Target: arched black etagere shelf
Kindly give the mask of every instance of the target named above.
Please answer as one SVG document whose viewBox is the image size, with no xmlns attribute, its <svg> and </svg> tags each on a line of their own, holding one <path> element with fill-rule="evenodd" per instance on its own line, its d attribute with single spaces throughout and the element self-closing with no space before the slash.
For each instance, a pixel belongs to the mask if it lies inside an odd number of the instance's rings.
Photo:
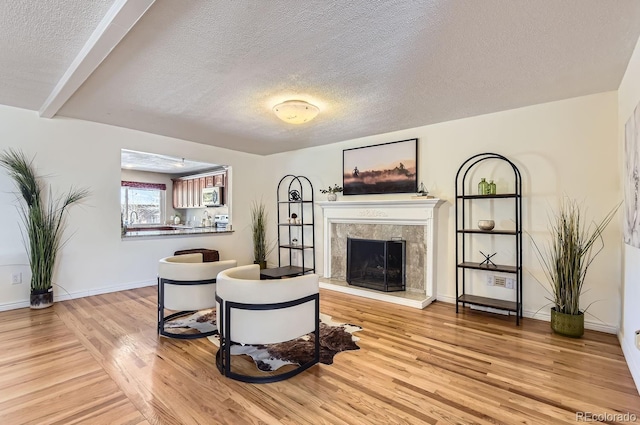
<svg viewBox="0 0 640 425">
<path fill-rule="evenodd" d="M 523 315 L 522 300 L 522 180 L 520 171 L 514 163 L 504 156 L 494 153 L 482 153 L 473 156 L 466 160 L 457 171 L 455 184 L 456 198 L 455 210 L 456 230 L 456 311 L 458 314 L 460 303 L 464 308 L 467 304 L 482 306 L 510 312 L 516 314 L 516 324 L 518 326 Z M 484 194 L 472 193 L 475 189 L 475 185 L 470 185 L 468 179 L 470 171 L 486 161 L 505 161 L 513 171 L 513 182 L 514 192 L 508 193 Z M 472 237 L 484 237 L 478 235 L 498 235 L 506 237 L 512 237 L 514 242 L 515 260 L 514 264 L 495 264 L 491 262 L 482 262 L 472 261 L 472 255 L 467 252 L 467 244 Z M 467 274 L 479 271 L 484 271 L 511 274 L 515 279 L 515 300 L 509 300 L 480 296 L 469 293 L 467 285 Z M 483 230 L 474 228 L 471 224 L 470 204 L 482 199 L 495 203 L 494 208 L 513 208 L 513 220 L 515 224 L 515 230 L 503 230 L 499 229 Z"/>
<path fill-rule="evenodd" d="M 279 267 L 287 276 L 301 275 L 307 273 L 315 273 L 315 266 L 314 195 L 313 187 L 309 179 L 303 176 L 285 175 L 279 182 L 277 192 L 278 234 L 278 239 L 277 243 Z"/>
</svg>

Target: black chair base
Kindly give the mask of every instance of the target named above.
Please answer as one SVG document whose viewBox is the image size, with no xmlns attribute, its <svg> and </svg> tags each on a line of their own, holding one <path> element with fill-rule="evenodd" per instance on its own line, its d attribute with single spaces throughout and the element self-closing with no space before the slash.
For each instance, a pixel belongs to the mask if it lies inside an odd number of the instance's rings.
<svg viewBox="0 0 640 425">
<path fill-rule="evenodd" d="M 231 371 L 225 371 L 225 351 L 222 345 L 216 353 L 216 364 L 221 374 L 235 380 L 248 383 L 269 383 L 282 381 L 290 378 L 306 370 L 319 362 L 315 359 L 296 368 L 288 371 L 273 375 L 265 376 L 260 376 L 246 375 Z"/>
<path fill-rule="evenodd" d="M 157 330 L 157 334 L 167 337 L 179 339 L 194 339 L 206 337 L 218 334 L 218 329 L 212 331 L 186 334 L 170 332 L 165 329 L 165 323 L 179 317 L 194 314 L 197 310 L 187 311 L 181 311 L 164 316 L 164 284 L 183 285 L 192 285 L 216 283 L 216 279 L 211 279 L 195 281 L 177 281 L 158 277 L 158 302 L 157 307 L 158 311 Z"/>
<path fill-rule="evenodd" d="M 221 335 L 220 340 L 220 347 L 216 353 L 216 365 L 221 374 L 231 379 L 243 382 L 252 383 L 269 383 L 276 382 L 288 379 L 306 370 L 320 361 L 320 331 L 319 308 L 319 294 L 314 294 L 302 298 L 286 302 L 270 304 L 261 304 L 257 305 L 237 303 L 223 300 L 216 294 L 216 299 L 223 308 L 220 317 L 219 329 L 224 327 L 226 336 L 230 334 L 230 314 L 232 309 L 253 310 L 272 310 L 290 307 L 308 302 L 314 302 L 315 318 L 316 316 L 315 328 L 313 332 L 315 337 L 314 351 L 313 359 L 289 371 L 267 376 L 256 376 L 240 374 L 231 370 L 231 346 L 235 343 Z"/>
<path fill-rule="evenodd" d="M 172 338 L 181 339 L 196 339 L 210 336 L 219 334 L 217 329 L 207 332 L 190 333 L 188 334 L 182 333 L 176 333 L 168 331 L 164 328 L 166 322 L 170 321 L 176 318 L 189 315 L 196 313 L 196 311 L 181 311 L 162 318 L 158 323 L 158 334 L 164 336 Z"/>
</svg>

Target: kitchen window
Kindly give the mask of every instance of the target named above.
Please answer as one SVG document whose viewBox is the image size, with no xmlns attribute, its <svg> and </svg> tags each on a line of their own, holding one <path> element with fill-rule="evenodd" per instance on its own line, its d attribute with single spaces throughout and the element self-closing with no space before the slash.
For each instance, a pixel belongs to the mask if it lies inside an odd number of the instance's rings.
<svg viewBox="0 0 640 425">
<path fill-rule="evenodd" d="M 121 181 L 121 210 L 125 223 L 130 226 L 137 224 L 161 224 L 165 222 L 165 210 L 166 184 L 149 183 L 126 181 Z"/>
</svg>

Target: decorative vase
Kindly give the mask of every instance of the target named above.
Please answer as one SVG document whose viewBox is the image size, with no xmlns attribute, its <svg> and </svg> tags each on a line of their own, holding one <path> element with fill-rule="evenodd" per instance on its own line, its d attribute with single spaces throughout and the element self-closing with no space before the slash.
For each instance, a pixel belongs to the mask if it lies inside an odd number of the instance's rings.
<svg viewBox="0 0 640 425">
<path fill-rule="evenodd" d="M 580 338 L 584 333 L 584 316 L 583 311 L 576 315 L 561 313 L 556 311 L 554 306 L 551 310 L 551 327 L 554 332 L 561 335 L 576 338 Z"/>
<path fill-rule="evenodd" d="M 267 264 L 266 260 L 264 261 L 254 261 L 254 264 L 259 264 L 260 269 L 265 269 L 267 268 Z"/>
<path fill-rule="evenodd" d="M 327 194 L 327 200 L 330 201 L 336 201 L 337 199 L 337 194 L 335 193 L 331 193 L 331 192 Z"/>
<path fill-rule="evenodd" d="M 32 290 L 30 294 L 30 309 L 42 309 L 53 306 L 54 301 L 53 300 L 53 293 L 52 288 L 48 288 L 50 289 L 44 291 L 40 291 Z"/>
<path fill-rule="evenodd" d="M 481 178 L 481 180 L 478 184 L 478 195 L 488 195 L 489 193 L 489 184 L 486 180 L 485 178 Z"/>
</svg>

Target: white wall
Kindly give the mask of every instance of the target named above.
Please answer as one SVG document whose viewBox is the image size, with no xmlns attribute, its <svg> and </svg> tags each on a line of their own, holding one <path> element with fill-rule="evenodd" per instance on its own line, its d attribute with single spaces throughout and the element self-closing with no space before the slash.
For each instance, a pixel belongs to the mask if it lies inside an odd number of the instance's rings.
<svg viewBox="0 0 640 425">
<path fill-rule="evenodd" d="M 640 310 L 638 306 L 640 299 L 640 250 L 620 242 L 623 247 L 623 297 L 624 301 L 620 340 L 628 364 L 637 387 L 640 392 L 640 350 L 634 345 L 635 331 L 640 330 Z M 618 127 L 620 158 L 619 168 L 622 172 L 620 175 L 621 181 L 624 177 L 624 164 L 623 156 L 624 150 L 625 124 L 640 101 L 640 39 L 637 44 L 625 74 L 618 91 Z"/>
<path fill-rule="evenodd" d="M 41 175 L 47 176 L 55 192 L 66 191 L 72 185 L 89 187 L 93 195 L 82 205 L 73 207 L 70 211 L 67 234 L 72 236 L 61 251 L 55 275 L 55 297 L 80 296 L 151 284 L 155 284 L 158 259 L 172 254 L 175 250 L 200 247 L 220 250 L 221 259 L 237 259 L 240 264 L 252 263 L 249 206 L 251 199 L 259 198 L 263 188 L 261 181 L 253 176 L 261 174 L 264 161 L 262 157 L 116 127 L 64 118 L 42 119 L 33 111 L 0 106 L 0 149 L 19 148 L 29 156 L 35 155 L 35 163 Z M 233 234 L 227 235 L 174 237 L 170 238 L 122 241 L 120 235 L 120 148 L 195 159 L 205 162 L 229 164 L 233 167 Z M 13 182 L 2 169 L 0 173 L 0 215 L 4 224 L 0 228 L 0 309 L 13 308 L 28 305 L 29 285 L 29 270 L 20 232 L 20 219 L 16 207 Z M 11 285 L 11 274 L 16 271 L 23 272 L 23 285 Z"/>
<path fill-rule="evenodd" d="M 316 199 L 325 199 L 317 190 L 342 181 L 342 149 L 414 138 L 419 138 L 419 181 L 423 181 L 430 193 L 447 201 L 440 214 L 437 288 L 439 300 L 453 301 L 455 297 L 454 209 L 453 204 L 455 174 L 461 163 L 473 154 L 484 152 L 499 152 L 514 161 L 523 175 L 523 230 L 529 233 L 540 243 L 547 239 L 547 215 L 550 208 L 557 206 L 561 197 L 565 194 L 584 202 L 590 218 L 600 219 L 623 198 L 618 175 L 617 114 L 617 97 L 615 92 L 604 93 L 405 130 L 270 156 L 266 159 L 272 166 L 271 186 L 275 188 L 279 178 L 288 173 L 304 175 L 310 179 L 316 189 Z M 621 255 L 620 236 L 620 223 L 615 221 L 605 231 L 605 248 L 589 270 L 586 286 L 590 289 L 583 297 L 583 307 L 594 301 L 586 318 L 588 327 L 616 333 L 619 324 L 621 311 L 620 289 L 621 275 L 619 260 Z M 524 315 L 531 315 L 547 303 L 544 289 L 530 274 L 541 276 L 541 269 L 528 240 L 524 238 Z M 323 264 L 321 209 L 316 207 L 317 264 Z M 350 196 L 349 199 L 408 198 L 408 194 L 388 195 Z M 548 320 L 550 309 L 544 308 L 534 317 Z M 498 191 L 510 184 L 507 179 L 499 179 Z"/>
</svg>

